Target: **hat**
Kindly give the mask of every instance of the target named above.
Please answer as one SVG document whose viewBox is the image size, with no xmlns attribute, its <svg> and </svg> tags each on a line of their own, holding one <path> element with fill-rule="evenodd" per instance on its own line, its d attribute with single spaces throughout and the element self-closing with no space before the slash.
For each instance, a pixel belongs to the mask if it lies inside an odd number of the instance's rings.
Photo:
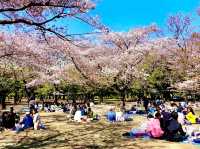
<svg viewBox="0 0 200 149">
<path fill-rule="evenodd" d="M 26 112 L 26 115 L 29 115 L 30 113 L 31 112 Z"/>
</svg>

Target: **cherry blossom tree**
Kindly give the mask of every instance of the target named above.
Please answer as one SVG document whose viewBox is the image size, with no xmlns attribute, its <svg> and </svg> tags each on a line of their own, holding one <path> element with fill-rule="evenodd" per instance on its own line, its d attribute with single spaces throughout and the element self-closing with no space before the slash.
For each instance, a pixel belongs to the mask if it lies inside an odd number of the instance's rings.
<svg viewBox="0 0 200 149">
<path fill-rule="evenodd" d="M 150 34 L 157 31 L 157 29 L 154 25 L 149 27 L 139 28 L 126 33 L 110 33 L 106 35 L 101 36 L 101 41 L 96 45 L 89 48 L 88 47 L 79 49 L 75 48 L 70 51 L 70 55 L 75 66 L 80 73 L 87 81 L 88 85 L 97 88 L 102 88 L 111 87 L 122 96 L 123 106 L 125 101 L 126 92 L 130 87 L 134 79 L 140 75 L 140 73 L 137 67 L 142 61 L 144 56 L 148 51 L 151 47 L 147 45 L 152 45 L 148 38 Z"/>
<path fill-rule="evenodd" d="M 65 64 L 61 63 L 66 63 L 65 59 L 66 55 L 65 51 L 67 48 L 61 43 L 65 41 L 58 38 L 48 38 L 48 41 L 55 44 L 48 44 L 45 39 L 39 40 L 36 36 L 32 35 L 27 36 L 26 34 L 22 33 L 15 34 L 1 33 L 0 50 L 0 66 L 2 67 L 6 66 L 6 70 L 13 74 L 12 80 L 23 80 L 26 85 L 25 89 L 30 88 L 40 85 L 46 82 L 55 81 L 52 79 L 56 79 L 60 68 Z M 3 74 L 5 69 L 0 69 L 2 70 L 0 73 Z M 14 72 L 18 72 L 17 74 Z"/>
<path fill-rule="evenodd" d="M 173 34 L 173 37 L 176 42 L 177 48 L 175 48 L 171 49 L 171 51 L 173 58 L 175 69 L 179 70 L 184 76 L 191 72 L 195 66 L 194 63 L 193 63 L 196 56 L 199 57 L 199 50 L 195 44 L 194 43 L 196 39 L 192 38 L 193 34 L 192 30 L 194 29 L 191 25 L 191 19 L 189 16 L 185 16 L 181 14 L 179 14 L 169 17 L 168 22 L 169 31 Z"/>
<path fill-rule="evenodd" d="M 198 32 L 194 32 L 195 29 L 196 28 L 192 26 L 192 21 L 190 17 L 189 16 L 185 16 L 181 14 L 176 14 L 178 15 L 171 16 L 168 21 L 168 25 L 169 29 L 173 35 L 172 39 L 176 41 L 176 44 L 174 44 L 173 49 L 170 45 L 169 48 L 170 53 L 169 56 L 170 66 L 177 74 L 181 74 L 182 78 L 181 83 L 183 80 L 183 84 L 185 84 L 184 81 L 189 82 L 192 80 L 190 79 L 194 80 L 195 78 L 199 78 L 200 73 L 199 68 L 200 59 L 199 34 Z M 178 88 L 180 89 L 180 87 L 178 84 Z"/>
<path fill-rule="evenodd" d="M 61 21 L 67 22 L 71 19 L 82 21 L 82 22 L 101 30 L 107 31 L 107 29 L 104 25 L 100 24 L 97 17 L 92 17 L 88 15 L 88 11 L 95 8 L 95 3 L 91 0 L 35 0 L 37 1 L 29 0 L 9 0 L 5 1 L 0 1 L 0 26 L 4 26 L 9 27 L 11 26 L 12 30 L 22 30 L 26 32 L 32 31 L 41 33 L 41 35 L 45 36 L 51 34 L 55 35 L 60 38 L 70 41 L 72 40 L 72 36 L 68 32 L 68 27 L 63 23 L 58 23 Z"/>
</svg>

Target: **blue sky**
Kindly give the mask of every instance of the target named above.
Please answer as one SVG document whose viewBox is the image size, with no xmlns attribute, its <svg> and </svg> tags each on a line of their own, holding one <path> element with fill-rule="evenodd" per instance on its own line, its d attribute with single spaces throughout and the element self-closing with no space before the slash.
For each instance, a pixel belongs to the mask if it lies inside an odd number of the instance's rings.
<svg viewBox="0 0 200 149">
<path fill-rule="evenodd" d="M 102 23 L 109 27 L 111 30 L 116 31 L 127 31 L 132 28 L 136 27 L 145 26 L 150 24 L 155 23 L 159 26 L 164 29 L 167 21 L 168 16 L 171 15 L 181 12 L 187 14 L 193 15 L 196 13 L 196 9 L 200 6 L 200 0 L 98 0 L 97 6 L 96 9 L 91 12 L 92 15 L 98 15 L 100 18 Z M 70 32 L 74 33 L 81 32 L 85 32 L 92 31 L 90 27 L 79 22 L 74 22 L 74 21 L 69 23 Z"/>
</svg>

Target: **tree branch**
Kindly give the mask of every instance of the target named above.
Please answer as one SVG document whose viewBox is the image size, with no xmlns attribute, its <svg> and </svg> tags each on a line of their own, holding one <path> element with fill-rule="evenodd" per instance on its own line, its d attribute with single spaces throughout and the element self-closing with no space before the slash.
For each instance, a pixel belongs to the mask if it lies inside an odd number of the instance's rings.
<svg viewBox="0 0 200 149">
<path fill-rule="evenodd" d="M 42 3 L 43 2 L 38 3 L 34 2 L 30 2 L 30 3 L 26 5 L 19 8 L 4 8 L 0 9 L 0 13 L 3 12 L 11 12 L 22 11 L 27 9 L 31 7 L 49 7 L 64 8 L 68 9 L 71 8 L 81 8 L 81 7 L 75 4 L 70 5 L 62 4 L 64 5 L 60 4 L 51 4 L 50 2 Z"/>
</svg>

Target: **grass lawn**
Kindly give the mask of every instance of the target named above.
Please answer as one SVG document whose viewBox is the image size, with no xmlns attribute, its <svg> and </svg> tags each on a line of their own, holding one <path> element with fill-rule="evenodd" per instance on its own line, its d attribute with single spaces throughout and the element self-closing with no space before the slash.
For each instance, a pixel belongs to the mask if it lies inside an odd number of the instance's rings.
<svg viewBox="0 0 200 149">
<path fill-rule="evenodd" d="M 131 139 L 123 138 L 122 133 L 130 130 L 134 127 L 138 127 L 141 123 L 146 121 L 146 118 L 142 116 L 136 116 L 133 121 L 129 122 L 125 122 L 112 124 L 108 123 L 104 118 L 101 121 L 92 123 L 78 123 L 72 122 L 67 120 L 65 113 L 40 113 L 42 117 L 42 120 L 47 127 L 47 130 L 41 130 L 37 131 L 29 130 L 18 134 L 9 131 L 5 131 L 0 134 L 0 148 L 7 149 L 22 149 L 39 148 L 48 149 L 59 148 L 66 149 L 70 148 L 77 149 L 86 149 L 84 148 L 93 149 L 122 149 L 126 148 L 137 149 L 196 149 L 200 148 L 200 147 L 189 144 L 178 143 L 174 143 L 165 141 L 157 140 Z M 99 105 L 94 107 L 95 111 L 103 115 L 105 111 L 110 107 L 106 105 Z"/>
</svg>

